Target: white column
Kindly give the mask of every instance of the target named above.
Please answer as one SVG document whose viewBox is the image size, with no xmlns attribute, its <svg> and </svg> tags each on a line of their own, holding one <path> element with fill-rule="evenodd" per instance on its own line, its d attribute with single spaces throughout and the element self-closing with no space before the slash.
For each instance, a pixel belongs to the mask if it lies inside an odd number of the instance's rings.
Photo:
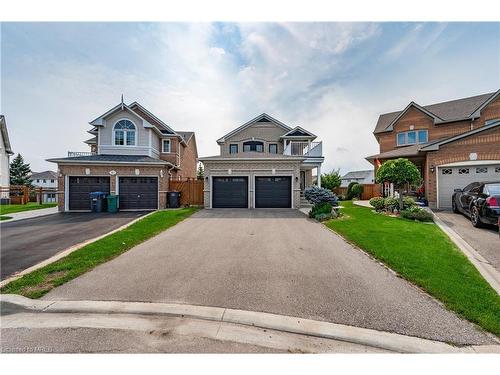
<svg viewBox="0 0 500 375">
<path fill-rule="evenodd" d="M 318 165 L 317 168 L 317 186 L 320 187 L 321 187 L 321 165 Z"/>
</svg>

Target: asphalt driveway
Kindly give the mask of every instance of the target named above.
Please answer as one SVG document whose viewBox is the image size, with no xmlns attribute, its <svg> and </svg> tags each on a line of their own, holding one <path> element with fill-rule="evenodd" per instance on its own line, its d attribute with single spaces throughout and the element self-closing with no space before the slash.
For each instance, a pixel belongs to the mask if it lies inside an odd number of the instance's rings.
<svg viewBox="0 0 500 375">
<path fill-rule="evenodd" d="M 307 218 L 300 212 L 293 210 L 277 210 L 216 209 L 201 211 L 170 229 L 74 280 L 51 291 L 43 298 L 51 300 L 109 300 L 170 302 L 233 308 L 282 314 L 376 329 L 461 344 L 491 343 L 490 337 L 479 331 L 470 323 L 459 318 L 436 301 L 347 243 L 324 226 Z"/>
<path fill-rule="evenodd" d="M 455 214 L 450 211 L 437 211 L 436 214 L 440 219 L 452 229 L 487 260 L 500 272 L 500 242 L 498 230 L 495 226 L 490 226 L 483 228 L 477 228 L 473 227 L 469 218 L 461 214 Z"/>
<path fill-rule="evenodd" d="M 121 226 L 146 213 L 130 212 L 120 212 L 116 214 L 104 213 L 100 214 L 94 213 L 60 213 L 12 222 L 5 222 L 0 225 L 1 239 L 1 280 L 5 278 L 32 266 L 52 256 L 69 247 L 108 232 Z"/>
</svg>

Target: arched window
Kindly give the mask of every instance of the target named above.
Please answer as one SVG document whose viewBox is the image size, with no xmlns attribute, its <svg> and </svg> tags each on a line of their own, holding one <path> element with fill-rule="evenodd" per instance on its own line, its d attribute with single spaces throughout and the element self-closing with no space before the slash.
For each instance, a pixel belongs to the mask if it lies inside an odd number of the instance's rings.
<svg viewBox="0 0 500 375">
<path fill-rule="evenodd" d="M 119 120 L 114 126 L 114 144 L 122 146 L 126 145 L 127 146 L 132 146 L 136 145 L 136 127 L 131 121 L 126 119 Z"/>
<path fill-rule="evenodd" d="M 263 152 L 264 150 L 264 146 L 263 142 L 257 141 L 248 141 L 243 143 L 243 151 L 246 152 Z"/>
</svg>

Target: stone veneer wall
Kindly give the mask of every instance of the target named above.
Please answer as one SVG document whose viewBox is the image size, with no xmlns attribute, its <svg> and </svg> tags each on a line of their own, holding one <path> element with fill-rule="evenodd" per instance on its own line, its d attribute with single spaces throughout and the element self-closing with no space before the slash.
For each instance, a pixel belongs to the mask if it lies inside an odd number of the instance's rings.
<svg viewBox="0 0 500 375">
<path fill-rule="evenodd" d="M 65 176 L 110 176 L 110 191 L 112 194 L 116 193 L 116 176 L 158 176 L 159 186 L 159 209 L 166 208 L 166 194 L 169 184 L 169 178 L 166 167 L 162 166 L 128 165 L 68 165 L 58 165 L 58 209 L 62 212 L 65 208 Z M 115 171 L 116 175 L 111 175 L 109 171 Z M 138 175 L 135 173 L 137 168 L 139 172 Z M 163 171 L 163 177 L 161 177 L 161 171 Z M 87 168 L 89 173 L 86 173 Z"/>
<path fill-rule="evenodd" d="M 292 197 L 293 203 L 293 208 L 300 208 L 300 184 L 299 180 L 300 168 L 300 161 L 275 160 L 265 161 L 228 161 L 223 160 L 219 161 L 203 161 L 205 173 L 204 188 L 204 198 L 205 208 L 210 208 L 211 182 L 211 176 L 245 176 L 249 177 L 249 201 L 248 208 L 254 208 L 254 176 L 292 176 L 292 185 L 293 193 Z M 275 174 L 272 173 L 274 168 Z"/>
</svg>

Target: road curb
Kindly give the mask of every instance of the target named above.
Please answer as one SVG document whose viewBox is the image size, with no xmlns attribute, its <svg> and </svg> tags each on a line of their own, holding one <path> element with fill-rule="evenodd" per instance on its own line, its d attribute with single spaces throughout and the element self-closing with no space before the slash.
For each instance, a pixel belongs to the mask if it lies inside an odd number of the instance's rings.
<svg viewBox="0 0 500 375">
<path fill-rule="evenodd" d="M 474 266 L 493 289 L 500 295 L 500 273 L 483 257 L 457 233 L 445 223 L 430 209 L 429 210 L 433 216 L 436 224 L 452 241 Z"/>
<path fill-rule="evenodd" d="M 54 212 L 53 208 L 57 209 L 57 206 L 56 207 L 52 207 L 44 209 L 34 210 L 23 211 L 21 212 L 9 214 L 3 214 L 0 216 L 7 216 L 11 217 L 11 219 L 0 221 L 0 225 L 25 220 L 42 217 L 57 214 L 58 212 L 57 210 Z M 34 212 L 37 211 L 38 215 L 32 216 L 28 216 L 24 217 L 23 216 L 18 214 L 25 214 L 30 212 Z M 53 210 L 52 212 L 42 212 L 45 210 Z M 14 215 L 20 216 L 22 216 L 21 217 L 17 217 Z"/>
<path fill-rule="evenodd" d="M 51 257 L 28 268 L 15 274 L 4 280 L 0 281 L 0 288 L 1 288 L 13 281 L 18 279 L 27 274 L 41 268 L 58 260 L 65 257 L 75 251 L 83 247 L 99 240 L 105 237 L 121 230 L 125 229 L 138 221 L 143 219 L 149 216 L 158 211 L 153 211 L 145 215 L 139 217 L 113 230 L 106 233 L 90 239 L 84 241 L 59 252 Z"/>
<path fill-rule="evenodd" d="M 393 333 L 339 324 L 268 313 L 215 307 L 164 303 L 132 302 L 108 301 L 61 301 L 33 300 L 17 295 L 5 294 L 1 296 L 2 302 L 7 302 L 31 310 L 49 313 L 87 313 L 160 315 L 191 318 L 243 325 L 334 340 L 342 341 L 402 353 L 466 353 L 491 352 L 500 353 L 500 345 L 492 345 L 457 347 L 441 342 Z"/>
</svg>

